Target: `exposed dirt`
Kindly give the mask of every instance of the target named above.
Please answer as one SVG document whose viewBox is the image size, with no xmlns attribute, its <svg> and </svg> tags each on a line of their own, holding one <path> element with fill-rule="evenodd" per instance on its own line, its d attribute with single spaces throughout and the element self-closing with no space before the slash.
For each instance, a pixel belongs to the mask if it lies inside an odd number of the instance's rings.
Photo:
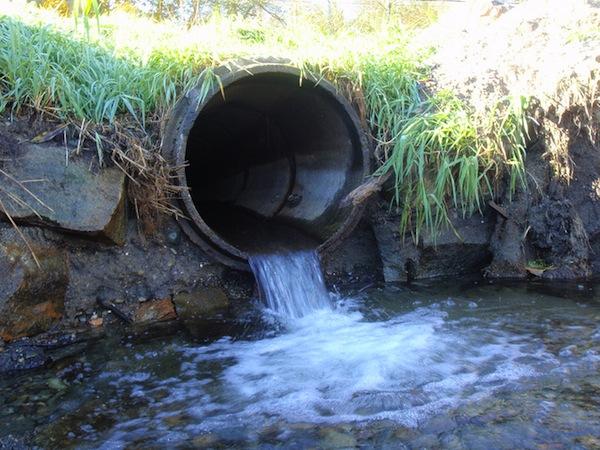
<svg viewBox="0 0 600 450">
<path fill-rule="evenodd" d="M 467 240 L 453 237 L 451 231 L 442 243 L 422 242 L 415 246 L 409 237 L 398 236 L 394 215 L 378 212 L 373 221 L 387 280 L 399 280 L 481 271 L 491 278 L 513 278 L 580 279 L 600 274 L 600 7 L 584 0 L 561 2 L 549 0 L 528 0 L 512 6 L 486 1 L 460 3 L 448 9 L 447 14 L 418 37 L 416 46 L 433 46 L 438 50 L 430 60 L 432 75 L 426 86 L 430 91 L 451 90 L 482 118 L 492 114 L 496 107 L 507 107 L 509 95 L 529 99 L 530 132 L 526 163 L 527 186 L 509 197 L 502 183 L 495 199 L 498 208 L 483 217 L 476 215 L 468 227 L 458 218 L 452 221 L 459 235 L 466 234 Z M 475 238 L 479 235 L 486 236 L 485 243 Z M 444 263 L 454 257 L 454 265 Z"/>
<path fill-rule="evenodd" d="M 532 121 L 532 141 L 538 137 L 545 147 L 545 156 L 555 177 L 566 183 L 572 182 L 575 168 L 572 153 L 577 146 L 585 145 L 579 138 L 584 137 L 597 150 L 600 134 L 600 8 L 584 0 L 571 0 L 565 3 L 548 0 L 528 0 L 512 8 L 492 5 L 488 2 L 468 3 L 456 8 L 424 34 L 423 41 L 440 46 L 430 62 L 433 68 L 432 89 L 449 89 L 463 99 L 481 116 L 489 114 L 509 96 L 529 98 Z M 445 36 L 440 45 L 439 35 Z"/>
<path fill-rule="evenodd" d="M 528 187 L 510 199 L 501 193 L 496 200 L 509 213 L 506 218 L 499 215 L 490 244 L 494 257 L 487 274 L 494 277 L 525 277 L 531 261 L 536 261 L 544 268 L 535 274 L 548 278 L 562 279 L 582 278 L 598 274 L 600 198 L 598 194 L 600 176 L 600 8 L 584 0 L 557 2 L 550 0 L 529 0 L 511 8 L 486 2 L 460 4 L 424 33 L 420 42 L 439 46 L 439 50 L 431 60 L 433 69 L 430 89 L 450 89 L 482 116 L 488 114 L 509 96 L 522 96 L 529 99 L 531 128 L 530 142 L 526 164 Z"/>
<path fill-rule="evenodd" d="M 555 110 L 561 116 L 571 105 L 588 103 L 593 95 L 587 98 L 583 95 L 578 98 L 572 88 L 586 88 L 600 67 L 600 8 L 591 6 L 586 0 L 573 0 L 562 2 L 551 0 L 527 0 L 512 8 L 495 5 L 490 1 L 464 3 L 454 8 L 437 23 L 423 33 L 420 42 L 440 47 L 430 61 L 433 67 L 433 83 L 440 89 L 449 89 L 458 94 L 479 112 L 489 111 L 504 96 L 510 94 L 536 97 L 545 111 Z"/>
</svg>

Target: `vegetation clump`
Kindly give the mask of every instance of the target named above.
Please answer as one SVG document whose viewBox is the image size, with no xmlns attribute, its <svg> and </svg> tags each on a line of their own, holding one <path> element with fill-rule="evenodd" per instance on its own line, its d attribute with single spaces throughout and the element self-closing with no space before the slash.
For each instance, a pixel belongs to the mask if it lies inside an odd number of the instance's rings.
<svg viewBox="0 0 600 450">
<path fill-rule="evenodd" d="M 498 99 L 507 96 L 524 96 L 530 100 L 531 127 L 544 147 L 555 178 L 567 184 L 572 180 L 574 169 L 569 150 L 570 145 L 580 137 L 596 147 L 600 144 L 600 58 L 597 53 L 600 46 L 600 9 L 591 2 L 576 0 L 558 3 L 550 0 L 528 0 L 511 9 L 496 6 L 484 11 L 470 10 L 465 6 L 448 15 L 430 28 L 429 37 L 443 32 L 447 36 L 430 62 L 434 66 L 433 77 L 438 85 L 451 89 L 481 115 L 493 110 Z"/>
<path fill-rule="evenodd" d="M 98 24 L 74 30 L 72 18 L 14 0 L 0 5 L 0 111 L 14 115 L 36 112 L 68 126 L 95 152 L 100 166 L 109 159 L 124 169 L 131 179 L 130 192 L 139 215 L 153 224 L 163 212 L 178 214 L 169 201 L 178 191 L 170 182 L 169 168 L 159 154 L 161 128 L 173 105 L 187 90 L 199 84 L 206 91 L 219 84 L 211 69 L 235 58 L 279 57 L 315 76 L 329 78 L 354 105 L 375 143 L 374 155 L 378 165 L 373 175 L 376 188 L 392 178 L 391 206 L 401 212 L 401 232 L 411 232 L 417 241 L 424 230 L 434 234 L 449 223 L 449 209 L 456 209 L 466 215 L 481 209 L 485 199 L 493 196 L 501 178 L 507 174 L 511 191 L 524 179 L 527 98 L 517 95 L 498 97 L 494 108 L 482 116 L 449 90 L 428 88 L 431 74 L 425 61 L 430 54 L 411 45 L 415 30 L 397 17 L 382 16 L 376 25 L 360 16 L 352 26 L 328 28 L 322 21 L 290 19 L 284 24 L 278 19 L 259 19 L 255 17 L 224 16 L 218 11 L 199 21 L 156 20 L 116 9 L 98 17 Z M 431 11 L 427 11 L 419 25 L 428 24 Z"/>
</svg>

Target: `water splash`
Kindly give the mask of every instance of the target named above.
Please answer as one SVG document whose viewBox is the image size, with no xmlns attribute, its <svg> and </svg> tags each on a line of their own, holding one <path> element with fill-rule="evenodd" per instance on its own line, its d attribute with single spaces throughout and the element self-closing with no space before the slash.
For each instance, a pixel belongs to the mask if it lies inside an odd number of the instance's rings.
<svg viewBox="0 0 600 450">
<path fill-rule="evenodd" d="M 287 253 L 269 254 L 258 254 L 250 256 L 250 266 L 257 279 L 260 289 L 270 311 L 284 321 L 291 322 L 319 310 L 332 310 L 331 301 L 324 280 L 318 256 L 315 250 L 304 250 Z"/>
</svg>

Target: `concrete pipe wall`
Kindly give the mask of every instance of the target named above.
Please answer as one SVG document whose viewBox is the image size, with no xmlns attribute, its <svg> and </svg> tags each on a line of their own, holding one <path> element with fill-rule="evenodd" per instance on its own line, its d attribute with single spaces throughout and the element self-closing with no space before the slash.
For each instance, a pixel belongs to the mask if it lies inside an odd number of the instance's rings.
<svg viewBox="0 0 600 450">
<path fill-rule="evenodd" d="M 352 229 L 359 219 L 361 207 L 342 206 L 341 200 L 364 181 L 369 172 L 368 142 L 354 110 L 329 82 L 306 76 L 302 78 L 299 69 L 283 64 L 267 63 L 249 63 L 242 66 L 222 67 L 217 70 L 221 83 L 205 96 L 201 96 L 200 84 L 177 103 L 168 122 L 163 141 L 163 152 L 178 169 L 177 180 L 180 186 L 188 188 L 181 193 L 181 206 L 189 219 L 181 221 L 183 229 L 190 238 L 216 259 L 232 267 L 247 269 L 248 254 L 275 250 L 279 246 L 286 247 L 312 245 L 322 254 L 332 250 Z"/>
</svg>

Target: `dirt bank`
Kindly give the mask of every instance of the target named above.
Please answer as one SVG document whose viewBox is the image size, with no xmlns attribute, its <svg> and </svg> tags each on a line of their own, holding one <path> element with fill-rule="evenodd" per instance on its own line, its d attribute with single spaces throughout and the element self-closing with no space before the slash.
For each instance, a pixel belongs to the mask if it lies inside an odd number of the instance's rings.
<svg viewBox="0 0 600 450">
<path fill-rule="evenodd" d="M 528 104 L 527 115 L 530 126 L 526 162 L 526 183 L 513 195 L 508 195 L 507 180 L 499 180 L 492 206 L 481 215 L 481 223 L 464 226 L 463 219 L 454 219 L 456 234 L 451 248 L 446 237 L 442 239 L 443 254 L 456 253 L 458 266 L 468 270 L 482 269 L 489 278 L 524 278 L 532 276 L 553 279 L 579 279 L 598 275 L 600 266 L 599 201 L 600 170 L 600 9 L 585 1 L 555 2 L 544 0 L 530 0 L 513 7 L 498 5 L 488 2 L 469 2 L 457 6 L 437 23 L 424 31 L 417 43 L 438 48 L 430 62 L 432 73 L 424 88 L 430 91 L 448 90 L 455 94 L 483 119 L 510 105 L 509 98 L 520 98 Z M 439 272 L 426 256 L 428 237 L 416 245 L 407 237 L 387 238 L 397 219 L 388 214 L 383 220 L 391 224 L 376 227 L 384 262 L 384 272 L 391 279 L 416 277 Z M 479 240 L 478 254 L 473 258 L 473 240 Z M 462 265 L 460 255 L 465 255 L 467 263 Z"/>
</svg>

